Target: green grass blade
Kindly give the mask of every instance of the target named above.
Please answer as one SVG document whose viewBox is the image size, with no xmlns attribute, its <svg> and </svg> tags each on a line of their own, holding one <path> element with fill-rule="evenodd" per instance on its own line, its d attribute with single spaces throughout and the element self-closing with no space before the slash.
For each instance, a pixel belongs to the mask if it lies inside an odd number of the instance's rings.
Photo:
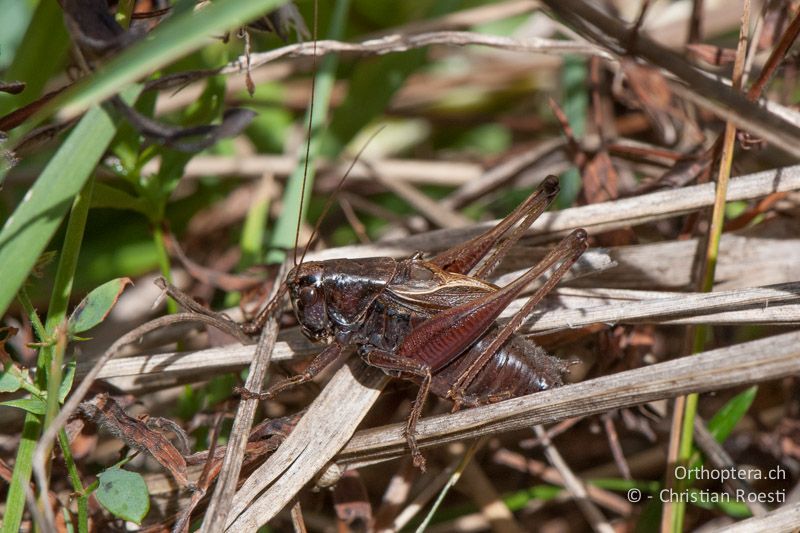
<svg viewBox="0 0 800 533">
<path fill-rule="evenodd" d="M 564 87 L 563 104 L 562 102 L 564 112 L 576 138 L 579 140 L 584 136 L 586 128 L 586 118 L 588 114 L 588 95 L 586 89 L 588 81 L 588 69 L 586 60 L 580 57 L 570 56 L 565 57 L 561 80 Z M 562 174 L 560 182 L 561 192 L 556 200 L 558 208 L 565 208 L 571 206 L 575 200 L 582 186 L 582 178 L 578 169 L 572 168 Z"/>
<path fill-rule="evenodd" d="M 203 46 L 211 36 L 223 34 L 227 30 L 242 25 L 255 17 L 283 4 L 286 0 L 218 0 L 198 11 L 188 11 L 175 16 L 159 27 L 146 37 L 97 70 L 95 74 L 66 91 L 49 102 L 23 125 L 15 129 L 5 147 L 12 150 L 25 134 L 58 109 L 65 118 L 77 116 L 92 106 L 123 90 L 126 86 L 154 72 L 173 61 Z M 0 165 L 0 184 L 9 169 Z"/>
<path fill-rule="evenodd" d="M 25 505 L 25 491 L 30 479 L 32 467 L 32 457 L 41 428 L 40 418 L 28 412 L 25 417 L 24 427 L 18 449 L 11 482 L 7 496 L 5 511 L 3 518 L 3 533 L 17 533 L 20 527 Z"/>
<path fill-rule="evenodd" d="M 21 43 L 14 52 L 13 62 L 3 74 L 3 80 L 25 81 L 26 89 L 20 95 L 8 95 L 0 92 L 0 116 L 16 108 L 20 107 L 33 101 L 40 95 L 46 83 L 63 63 L 69 48 L 68 36 L 63 20 L 62 10 L 57 2 L 41 1 L 37 7 Z M 8 50 L 0 50 L 4 55 Z"/>
<path fill-rule="evenodd" d="M 314 113 L 310 118 L 306 115 L 305 124 L 310 124 L 307 157 L 305 144 L 301 150 L 301 156 L 296 167 L 287 182 L 283 198 L 283 209 L 270 238 L 270 250 L 267 256 L 267 263 L 280 263 L 285 257 L 284 250 L 294 248 L 297 225 L 302 217 L 298 213 L 305 214 L 313 187 L 315 171 L 314 163 L 321 151 L 322 139 L 321 130 L 326 123 L 328 106 L 335 80 L 335 75 L 338 64 L 338 57 L 332 53 L 323 59 L 315 83 L 315 92 L 312 106 Z M 327 38 L 335 40 L 341 39 L 344 31 L 350 0 L 337 0 Z M 304 185 L 307 191 L 303 195 Z M 301 196 L 305 197 L 301 203 Z"/>
<path fill-rule="evenodd" d="M 202 9 L 178 15 L 162 24 L 145 39 L 135 44 L 98 70 L 96 74 L 69 91 L 59 103 L 57 99 L 54 105 L 62 106 L 67 116 L 73 116 L 116 93 L 129 84 L 156 71 L 160 68 L 207 44 L 213 35 L 219 35 L 283 4 L 286 0 L 217 0 Z"/>
<path fill-rule="evenodd" d="M 758 391 L 758 386 L 752 386 L 738 394 L 726 403 L 712 418 L 707 425 L 709 431 L 719 443 L 723 443 L 730 435 L 735 427 L 747 413 L 753 402 Z"/>
<path fill-rule="evenodd" d="M 0 279 L 4 280 L 0 287 L 0 314 L 5 312 L 40 255 L 60 224 L 72 204 L 73 199 L 82 188 L 116 133 L 116 126 L 112 118 L 104 109 L 98 107 L 90 110 L 80 121 L 68 137 L 0 231 Z M 136 94 L 128 94 L 126 99 L 132 101 Z M 138 94 L 138 88 L 131 92 Z"/>
</svg>

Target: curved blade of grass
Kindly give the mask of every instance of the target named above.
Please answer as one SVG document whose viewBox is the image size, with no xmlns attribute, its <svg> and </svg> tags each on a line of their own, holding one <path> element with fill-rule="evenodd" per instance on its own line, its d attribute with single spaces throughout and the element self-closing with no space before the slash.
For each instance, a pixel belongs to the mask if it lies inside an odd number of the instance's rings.
<svg viewBox="0 0 800 533">
<path fill-rule="evenodd" d="M 11 147 L 25 133 L 42 120 L 57 110 L 61 110 L 65 117 L 70 118 L 82 113 L 91 106 L 119 92 L 126 86 L 202 46 L 214 35 L 220 35 L 231 28 L 241 25 L 263 13 L 283 4 L 287 0 L 218 0 L 197 11 L 189 11 L 175 16 L 165 22 L 144 39 L 129 48 L 101 68 L 94 74 L 51 101 L 24 126 L 19 127 L 10 143 Z"/>
<path fill-rule="evenodd" d="M 69 209 L 75 196 L 81 189 L 106 150 L 116 131 L 116 126 L 111 116 L 103 108 L 97 107 L 89 111 L 70 134 L 0 231 L 0 278 L 3 282 L 0 286 L 0 314 L 4 313 Z M 128 101 L 133 101 L 140 91 L 138 87 L 129 91 L 123 97 Z"/>
<path fill-rule="evenodd" d="M 249 20 L 283 4 L 287 0 L 249 0 L 245 2 L 238 0 L 218 0 L 195 12 L 189 12 L 176 16 L 157 28 L 150 36 L 123 52 L 84 83 L 65 95 L 64 110 L 69 117 L 83 111 L 93 104 L 103 100 L 119 91 L 124 86 L 197 49 L 206 44 L 211 36 L 221 34 L 230 29 L 244 24 Z"/>
<path fill-rule="evenodd" d="M 724 131 L 716 187 L 715 200 L 707 233 L 706 252 L 702 259 L 700 279 L 700 289 L 704 292 L 711 292 L 714 284 L 716 267 L 719 254 L 719 246 L 724 223 L 726 201 L 735 147 L 737 126 L 732 121 L 728 121 Z M 683 415 L 678 439 L 677 458 L 670 457 L 670 462 L 676 464 L 688 464 L 692 454 L 694 439 L 693 432 L 699 404 L 699 395 L 695 393 L 687 396 L 684 401 L 676 400 L 675 411 L 679 414 L 682 406 Z M 750 12 L 750 0 L 744 1 L 736 58 L 732 75 L 733 90 L 741 90 L 749 36 Z M 667 502 L 662 517 L 662 529 L 668 529 L 675 533 L 683 532 L 686 507 L 686 502 Z M 699 327 L 687 330 L 687 338 L 693 335 L 692 353 L 699 353 L 705 348 L 709 327 Z M 685 487 L 686 480 L 675 480 L 678 490 Z M 676 415 L 674 429 L 678 429 L 678 417 Z"/>
<path fill-rule="evenodd" d="M 726 403 L 712 418 L 707 425 L 710 432 L 718 442 L 723 443 L 730 435 L 735 427 L 748 411 L 753 402 L 758 391 L 758 386 L 752 386 L 737 395 Z"/>
</svg>

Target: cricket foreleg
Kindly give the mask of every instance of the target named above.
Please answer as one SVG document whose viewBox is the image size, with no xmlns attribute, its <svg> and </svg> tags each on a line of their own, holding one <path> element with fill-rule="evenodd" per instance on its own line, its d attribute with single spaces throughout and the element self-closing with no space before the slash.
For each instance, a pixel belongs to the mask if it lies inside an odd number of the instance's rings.
<svg viewBox="0 0 800 533">
<path fill-rule="evenodd" d="M 259 333 L 264 327 L 271 316 L 279 310 L 280 304 L 283 296 L 287 290 L 287 284 L 284 282 L 279 288 L 277 292 L 274 296 L 256 316 L 252 321 L 241 325 L 241 330 L 248 335 L 253 335 Z"/>
<path fill-rule="evenodd" d="M 391 375 L 398 374 L 402 378 L 413 380 L 421 379 L 421 383 L 406 424 L 405 434 L 412 456 L 414 465 L 424 471 L 426 465 L 425 460 L 418 447 L 416 440 L 416 426 L 422 412 L 424 404 L 430 388 L 432 377 L 430 367 L 426 364 L 415 359 L 399 356 L 390 352 L 364 347 L 361 354 L 364 359 L 369 365 L 382 369 Z"/>
<path fill-rule="evenodd" d="M 313 359 L 307 368 L 303 373 L 293 376 L 277 383 L 271 387 L 268 391 L 259 393 L 248 390 L 241 387 L 236 387 L 235 390 L 243 399 L 250 399 L 257 398 L 261 400 L 266 400 L 272 398 L 281 391 L 292 388 L 312 380 L 321 371 L 335 360 L 343 352 L 343 346 L 337 343 L 333 343 L 327 347 Z"/>
</svg>

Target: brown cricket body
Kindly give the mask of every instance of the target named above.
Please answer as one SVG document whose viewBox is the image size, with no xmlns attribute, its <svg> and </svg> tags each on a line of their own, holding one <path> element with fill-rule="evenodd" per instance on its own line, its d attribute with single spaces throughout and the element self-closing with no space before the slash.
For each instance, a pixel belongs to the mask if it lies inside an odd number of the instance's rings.
<svg viewBox="0 0 800 533">
<path fill-rule="evenodd" d="M 403 342 L 413 330 L 445 309 L 474 301 L 479 297 L 495 293 L 499 289 L 495 285 L 463 275 L 449 273 L 422 259 L 415 258 L 399 260 L 381 257 L 352 260 L 342 259 L 303 263 L 288 275 L 289 291 L 293 308 L 304 334 L 313 340 L 328 340 L 344 345 L 355 346 L 359 355 L 364 359 L 374 350 L 396 353 L 402 349 Z M 473 398 L 503 395 L 519 396 L 561 385 L 565 364 L 522 336 L 514 335 L 487 363 L 466 390 L 468 396 Z M 467 345 L 466 353 L 462 352 L 447 354 L 433 346 L 429 349 L 416 351 L 416 359 L 428 365 L 432 373 L 431 393 L 447 399 L 450 386 L 458 379 L 461 357 L 470 360 L 469 352 L 482 352 L 488 345 L 488 341 L 497 335 L 498 327 L 494 324 L 478 342 L 470 342 L 470 335 L 454 329 L 453 336 L 463 337 L 462 343 Z M 402 377 L 402 371 L 383 370 L 394 377 Z M 440 342 L 451 342 L 449 336 Z"/>
<path fill-rule="evenodd" d="M 329 342 L 304 373 L 278 383 L 260 397 L 271 398 L 278 392 L 309 380 L 351 346 L 367 364 L 379 368 L 390 376 L 417 382 L 420 387 L 406 426 L 406 436 L 416 465 L 424 469 L 424 460 L 416 445 L 415 428 L 428 392 L 453 401 L 455 408 L 480 405 L 561 385 L 566 364 L 516 332 L 531 311 L 569 269 L 587 247 L 587 233 L 581 229 L 575 230 L 557 245 L 545 258 L 510 284 L 500 288 L 484 280 L 512 245 L 558 194 L 558 180 L 550 175 L 540 187 L 508 216 L 484 234 L 426 260 L 419 255 L 401 261 L 386 257 L 303 262 L 288 274 L 286 284 L 293 308 L 304 334 L 313 340 Z M 552 268 L 552 273 L 508 322 L 500 326 L 496 317 L 534 280 Z"/>
</svg>

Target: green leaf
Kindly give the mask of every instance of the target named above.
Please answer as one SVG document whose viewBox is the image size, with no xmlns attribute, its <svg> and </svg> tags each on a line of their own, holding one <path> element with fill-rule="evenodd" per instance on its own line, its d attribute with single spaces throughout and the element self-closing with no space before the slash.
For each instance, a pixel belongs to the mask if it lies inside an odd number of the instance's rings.
<svg viewBox="0 0 800 533">
<path fill-rule="evenodd" d="M 738 394 L 724 405 L 707 424 L 708 429 L 717 441 L 721 443 L 725 441 L 739 422 L 749 409 L 755 398 L 758 388 L 757 386 L 753 386 Z"/>
<path fill-rule="evenodd" d="M 65 367 L 62 381 L 59 390 L 58 396 L 59 402 L 63 404 L 72 387 L 74 381 L 76 366 L 76 361 L 73 360 L 67 363 Z"/>
<path fill-rule="evenodd" d="M 48 80 L 63 64 L 69 49 L 69 39 L 63 20 L 63 11 L 57 2 L 39 2 L 33 17 L 28 25 L 21 43 L 13 51 L 6 48 L 0 49 L 0 54 L 11 54 L 13 62 L 3 74 L 3 80 L 23 80 L 26 84 L 25 90 L 18 95 L 0 94 L 0 115 L 27 104 L 39 97 Z M 11 6 L 2 6 L 4 22 L 9 21 L 7 9 Z M 26 2 L 15 2 L 20 5 Z M 0 26 L 0 32 L 4 30 Z"/>
<path fill-rule="evenodd" d="M 15 533 L 19 530 L 25 508 L 26 491 L 28 487 L 32 468 L 32 457 L 41 429 L 40 417 L 27 412 L 24 422 L 22 436 L 18 446 L 11 483 L 8 489 L 5 510 L 3 517 L 3 533 Z"/>
<path fill-rule="evenodd" d="M 707 428 L 711 434 L 718 442 L 723 443 L 730 435 L 735 427 L 750 408 L 758 390 L 758 386 L 753 386 L 738 394 L 726 403 L 707 423 Z M 703 458 L 700 451 L 695 448 L 689 461 L 690 469 L 699 466 L 703 463 Z"/>
<path fill-rule="evenodd" d="M 133 282 L 128 278 L 116 278 L 92 290 L 80 303 L 75 309 L 69 319 L 68 326 L 68 331 L 71 336 L 90 329 L 103 321 L 116 303 L 124 288 Z"/>
<path fill-rule="evenodd" d="M 0 373 L 0 392 L 5 393 L 9 393 L 17 391 L 21 388 L 21 382 L 18 377 L 12 374 L 7 368 Z"/>
<path fill-rule="evenodd" d="M 145 482 L 140 474 L 117 468 L 112 468 L 103 472 L 99 476 L 99 485 L 95 494 L 100 504 L 112 514 L 119 518 L 140 524 L 149 511 L 150 503 L 148 490 Z"/>
<path fill-rule="evenodd" d="M 561 82 L 564 89 L 563 102 L 563 110 L 576 138 L 579 140 L 584 136 L 588 113 L 588 93 L 586 89 L 588 74 L 587 61 L 583 58 L 576 56 L 565 56 L 561 77 Z M 573 168 L 561 174 L 560 179 L 561 192 L 555 202 L 560 209 L 572 205 L 582 185 L 582 179 L 579 171 Z"/>
<path fill-rule="evenodd" d="M 6 310 L 71 206 L 73 198 L 79 193 L 113 138 L 116 128 L 112 118 L 103 108 L 97 107 L 87 112 L 60 147 L 0 231 L 0 280 L 0 316 Z M 138 88 L 124 96 L 125 101 L 132 101 L 139 92 Z"/>
<path fill-rule="evenodd" d="M 107 184 L 99 182 L 95 184 L 92 196 L 91 203 L 91 208 L 105 208 L 127 210 L 135 211 L 147 216 L 149 204 L 144 200 L 134 196 L 125 191 Z"/>
<path fill-rule="evenodd" d="M 0 403 L 0 405 L 22 409 L 32 414 L 44 416 L 46 409 L 46 404 L 42 399 L 34 397 L 29 398 L 25 398 L 5 401 Z"/>
</svg>

